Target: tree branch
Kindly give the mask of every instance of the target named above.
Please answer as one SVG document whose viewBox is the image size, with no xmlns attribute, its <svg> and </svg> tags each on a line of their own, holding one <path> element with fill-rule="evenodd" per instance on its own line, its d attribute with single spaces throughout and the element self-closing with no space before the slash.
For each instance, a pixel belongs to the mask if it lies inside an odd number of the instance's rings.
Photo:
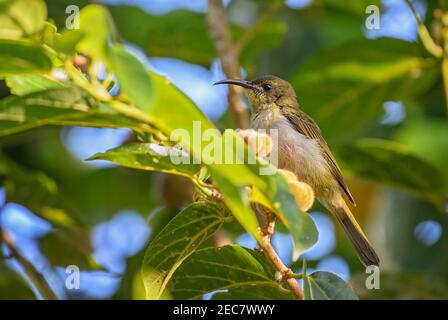
<svg viewBox="0 0 448 320">
<path fill-rule="evenodd" d="M 10 253 L 10 258 L 14 258 L 23 267 L 24 271 L 37 290 L 45 300 L 58 300 L 58 298 L 51 288 L 42 274 L 35 268 L 33 264 L 20 254 L 16 248 L 13 240 L 7 232 L 1 231 L 4 242 Z"/>
<path fill-rule="evenodd" d="M 263 223 L 261 229 L 263 241 L 261 248 L 262 248 L 265 255 L 271 262 L 274 266 L 276 270 L 280 273 L 281 277 L 287 284 L 294 295 L 298 300 L 303 300 L 303 293 L 302 289 L 296 280 L 292 277 L 293 273 L 291 269 L 286 266 L 275 251 L 272 245 L 271 240 L 274 233 L 275 227 L 275 215 L 269 211 L 264 208 L 260 210 L 260 206 L 256 205 L 257 211 L 263 211 L 265 221 Z"/>
<path fill-rule="evenodd" d="M 222 68 L 227 78 L 241 78 L 240 74 L 239 55 L 238 50 L 236 50 L 231 38 L 229 25 L 222 0 L 209 0 L 208 5 L 207 19 L 210 35 L 213 41 L 221 63 Z M 242 88 L 235 86 L 229 86 L 228 96 L 228 100 L 233 119 L 236 126 L 241 129 L 247 129 L 249 126 L 249 120 L 247 108 L 242 98 Z"/>
</svg>

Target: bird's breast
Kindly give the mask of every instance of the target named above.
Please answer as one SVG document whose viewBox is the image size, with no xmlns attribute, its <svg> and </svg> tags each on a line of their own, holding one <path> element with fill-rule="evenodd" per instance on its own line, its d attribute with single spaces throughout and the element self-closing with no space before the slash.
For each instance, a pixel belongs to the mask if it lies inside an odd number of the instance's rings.
<svg viewBox="0 0 448 320">
<path fill-rule="evenodd" d="M 275 114 L 266 110 L 264 114 L 260 113 L 252 118 L 252 125 L 253 129 L 263 129 L 267 130 L 273 140 L 273 148 L 272 152 L 277 152 L 278 163 L 277 166 L 282 169 L 286 169 L 295 173 L 300 181 L 304 181 L 311 185 L 314 189 L 321 189 L 322 185 L 325 185 L 327 179 L 332 179 L 329 167 L 325 159 L 322 154 L 322 151 L 317 141 L 309 138 L 296 130 L 291 124 L 287 118 L 280 114 Z M 276 132 L 271 131 L 275 128 Z"/>
</svg>

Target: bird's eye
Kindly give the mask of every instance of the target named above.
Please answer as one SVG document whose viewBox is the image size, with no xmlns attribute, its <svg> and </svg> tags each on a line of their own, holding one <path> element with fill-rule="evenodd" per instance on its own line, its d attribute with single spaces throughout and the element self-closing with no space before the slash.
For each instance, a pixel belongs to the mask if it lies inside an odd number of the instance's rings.
<svg viewBox="0 0 448 320">
<path fill-rule="evenodd" d="M 268 84 L 265 84 L 262 86 L 264 91 L 268 91 L 272 89 L 272 85 Z"/>
</svg>

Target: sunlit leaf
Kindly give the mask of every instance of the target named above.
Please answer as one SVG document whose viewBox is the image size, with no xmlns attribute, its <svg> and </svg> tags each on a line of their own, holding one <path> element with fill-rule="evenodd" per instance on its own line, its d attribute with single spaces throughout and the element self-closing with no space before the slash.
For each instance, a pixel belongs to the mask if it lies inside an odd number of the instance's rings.
<svg viewBox="0 0 448 320">
<path fill-rule="evenodd" d="M 184 262 L 173 275 L 170 291 L 176 299 L 197 299 L 208 293 L 219 290 L 226 291 L 216 293 L 213 298 L 220 299 L 231 299 L 235 298 L 244 299 L 262 299 L 277 300 L 294 299 L 290 291 L 281 288 L 280 284 L 275 279 L 275 271 L 262 254 L 246 248 L 236 245 L 230 245 L 219 248 L 208 248 L 199 250 L 195 252 L 188 258 Z"/>
<path fill-rule="evenodd" d="M 324 271 L 319 271 L 315 272 L 310 275 L 306 274 L 306 264 L 304 260 L 303 274 L 304 273 L 303 279 L 304 285 L 303 289 L 304 291 L 304 300 L 358 300 L 358 298 L 351 287 L 343 279 L 332 273 Z"/>
<path fill-rule="evenodd" d="M 80 13 L 80 31 L 83 35 L 81 41 L 77 42 L 77 48 L 79 52 L 85 52 L 94 58 L 99 58 L 105 60 L 107 56 L 106 53 L 108 42 L 111 36 L 111 30 L 108 12 L 102 5 L 92 4 L 83 8 Z"/>
<path fill-rule="evenodd" d="M 147 112 L 153 100 L 152 83 L 151 77 L 145 67 L 134 56 L 118 45 L 116 45 L 108 49 L 108 54 L 112 68 L 119 82 L 121 90 L 128 95 L 132 102 L 143 110 Z"/>
<path fill-rule="evenodd" d="M 176 270 L 183 262 L 193 252 L 212 234 L 225 222 L 225 218 L 221 212 L 220 208 L 214 204 L 210 203 L 194 203 L 182 211 L 173 219 L 168 224 L 151 242 L 146 251 L 142 267 L 142 272 L 146 293 L 147 299 L 159 299 L 165 290 L 169 281 Z"/>
<path fill-rule="evenodd" d="M 15 95 L 24 95 L 39 91 L 43 91 L 48 89 L 61 88 L 66 87 L 63 83 L 56 80 L 46 75 L 32 74 L 25 74 L 21 75 L 15 75 L 7 76 L 5 80 L 12 93 Z"/>
<path fill-rule="evenodd" d="M 81 31 L 77 30 L 65 30 L 61 33 L 55 35 L 53 46 L 55 47 L 55 49 L 61 52 L 68 54 L 72 54 L 76 52 L 76 47 L 77 45 L 81 40 L 84 36 L 84 35 Z"/>
<path fill-rule="evenodd" d="M 274 175 L 276 191 L 273 197 L 274 211 L 290 232 L 294 245 L 293 260 L 297 259 L 301 253 L 313 246 L 318 241 L 318 231 L 312 219 L 309 214 L 300 210 L 296 202 L 296 200 L 283 177 L 278 174 Z"/>
<path fill-rule="evenodd" d="M 3 76 L 11 74 L 20 74 L 48 70 L 52 67 L 52 63 L 49 57 L 47 56 L 42 48 L 35 45 L 30 42 L 21 40 L 10 40 L 0 40 L 0 76 Z"/>
<path fill-rule="evenodd" d="M 89 110 L 94 102 L 81 90 L 74 88 L 58 88 L 16 97 L 12 96 L 0 101 L 0 135 L 4 135 L 13 133 L 49 123 L 49 121 L 54 121 L 67 116 L 73 116 L 81 112 L 85 112 Z"/>
<path fill-rule="evenodd" d="M 173 174 L 177 174 L 191 177 L 200 171 L 200 165 L 194 164 L 190 156 L 186 153 L 179 149 L 174 148 L 153 143 L 130 143 L 107 151 L 103 153 L 99 153 L 89 158 L 88 160 L 107 160 L 122 166 L 151 171 L 159 171 Z M 172 158 L 177 158 L 175 159 L 181 163 L 175 164 Z"/>
<path fill-rule="evenodd" d="M 0 136 L 11 134 L 46 125 L 75 126 L 117 128 L 128 128 L 145 132 L 147 127 L 136 121 L 123 116 L 112 109 L 105 104 L 97 103 L 82 90 L 68 87 L 69 88 L 56 88 L 35 92 L 18 97 L 9 97 L 0 101 Z M 34 77 L 25 78 L 13 76 L 9 79 L 9 83 L 14 90 L 19 93 L 36 90 L 43 85 L 47 86 L 58 85 L 60 84 L 52 81 L 46 82 L 46 78 L 37 76 L 38 81 L 34 81 Z"/>
<path fill-rule="evenodd" d="M 38 32 L 43 28 L 47 16 L 47 12 L 45 2 L 41 0 L 6 0 L 0 1 L 0 38 L 10 38 L 10 39 L 33 35 Z"/>
</svg>

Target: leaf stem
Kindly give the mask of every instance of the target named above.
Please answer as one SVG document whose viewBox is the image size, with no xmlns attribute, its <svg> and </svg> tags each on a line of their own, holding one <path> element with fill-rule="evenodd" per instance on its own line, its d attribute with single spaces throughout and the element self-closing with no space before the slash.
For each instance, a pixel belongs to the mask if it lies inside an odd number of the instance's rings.
<svg viewBox="0 0 448 320">
<path fill-rule="evenodd" d="M 287 278 L 301 279 L 305 276 L 301 273 L 299 274 L 293 273 L 289 274 L 287 274 L 286 277 Z"/>
<path fill-rule="evenodd" d="M 405 0 L 412 12 L 417 23 L 418 29 L 418 34 L 422 43 L 427 51 L 429 53 L 438 58 L 442 58 L 443 54 L 443 49 L 435 42 L 431 36 L 429 31 L 416 10 L 411 0 Z"/>
</svg>

